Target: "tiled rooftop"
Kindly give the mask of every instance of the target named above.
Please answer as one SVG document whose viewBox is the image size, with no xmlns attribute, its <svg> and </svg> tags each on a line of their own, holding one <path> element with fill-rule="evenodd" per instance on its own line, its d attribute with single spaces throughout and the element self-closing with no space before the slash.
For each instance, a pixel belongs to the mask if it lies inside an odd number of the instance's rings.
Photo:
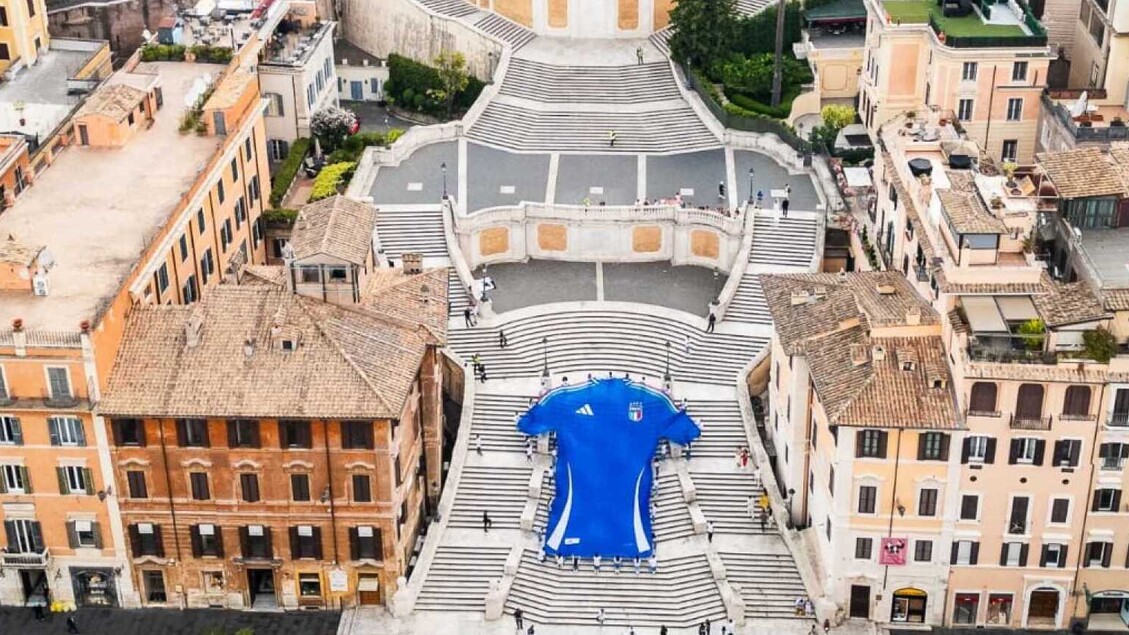
<svg viewBox="0 0 1129 635">
<path fill-rule="evenodd" d="M 1127 190 L 1124 173 L 1129 170 L 1129 164 L 1117 164 L 1115 158 L 1093 145 L 1066 151 L 1050 153 L 1040 153 L 1036 155 L 1037 160 L 1053 183 L 1061 197 L 1067 199 L 1124 194 Z"/>
<path fill-rule="evenodd" d="M 1104 319 L 1110 317 L 1098 297 L 1094 294 L 1086 283 L 1062 283 L 1048 279 L 1045 286 L 1046 292 L 1030 296 L 1040 316 L 1048 327 L 1056 327 Z"/>
<path fill-rule="evenodd" d="M 179 134 L 178 123 L 185 97 L 196 78 L 205 73 L 217 75 L 223 66 L 169 62 L 142 63 L 135 72 L 160 72 L 165 104 L 156 114 L 154 126 L 138 132 L 124 147 L 111 149 L 72 146 L 39 176 L 35 185 L 22 195 L 14 206 L 0 214 L 0 236 L 12 235 L 25 244 L 44 245 L 56 261 L 49 274 L 50 295 L 37 298 L 27 293 L 0 292 L 0 323 L 9 323 L 13 317 L 23 317 L 27 329 L 76 330 L 81 320 L 93 318 L 100 305 L 111 297 L 137 261 L 143 248 L 173 211 L 224 138 Z"/>
<path fill-rule="evenodd" d="M 1005 234 L 1008 230 L 1002 220 L 994 215 L 985 204 L 977 190 L 972 173 L 965 171 L 950 171 L 947 175 L 952 186 L 948 189 L 941 189 L 936 192 L 945 212 L 957 232 L 964 234 Z"/>
<path fill-rule="evenodd" d="M 375 210 L 371 204 L 358 202 L 339 195 L 306 205 L 300 211 L 291 234 L 290 242 L 295 259 L 301 260 L 319 254 L 331 256 L 358 265 L 365 263 L 372 249 L 372 236 L 375 225 Z"/>
</svg>

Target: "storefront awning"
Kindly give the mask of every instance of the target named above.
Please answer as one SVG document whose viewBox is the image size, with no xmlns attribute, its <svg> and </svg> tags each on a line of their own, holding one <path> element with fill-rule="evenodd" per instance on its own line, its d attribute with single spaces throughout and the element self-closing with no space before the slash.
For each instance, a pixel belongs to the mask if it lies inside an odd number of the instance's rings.
<svg viewBox="0 0 1129 635">
<path fill-rule="evenodd" d="M 996 302 L 1003 319 L 1009 322 L 1016 321 L 1025 321 L 1039 318 L 1039 314 L 1029 296 L 996 296 Z"/>
<path fill-rule="evenodd" d="M 962 296 L 961 302 L 973 333 L 1009 333 L 1008 329 L 1004 321 L 1001 317 L 994 298 L 983 296 Z"/>
</svg>

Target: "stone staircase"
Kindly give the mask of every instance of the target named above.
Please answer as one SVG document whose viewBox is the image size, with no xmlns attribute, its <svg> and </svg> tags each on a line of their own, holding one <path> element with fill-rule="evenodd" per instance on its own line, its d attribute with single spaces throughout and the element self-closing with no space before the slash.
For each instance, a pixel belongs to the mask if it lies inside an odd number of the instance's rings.
<svg viewBox="0 0 1129 635">
<path fill-rule="evenodd" d="M 736 5 L 738 13 L 749 15 L 753 15 L 759 12 L 768 6 L 778 4 L 770 0 L 737 0 Z"/>
<path fill-rule="evenodd" d="M 683 539 L 694 535 L 692 521 L 686 504 L 683 498 L 683 493 L 676 472 L 665 472 L 660 474 L 658 481 L 658 487 L 652 499 L 656 509 L 655 518 L 652 526 L 655 536 L 655 541 L 659 546 L 663 542 Z"/>
<path fill-rule="evenodd" d="M 668 26 L 660 30 L 653 32 L 648 38 L 651 44 L 665 56 L 670 56 L 669 41 L 673 34 L 673 28 Z"/>
<path fill-rule="evenodd" d="M 786 553 L 720 553 L 730 582 L 740 585 L 742 597 L 745 601 L 747 618 L 796 618 L 794 611 L 795 598 L 806 596 L 805 588 L 791 556 Z"/>
<path fill-rule="evenodd" d="M 702 436 L 692 444 L 692 457 L 705 458 L 721 458 L 732 459 L 737 448 L 749 445 L 744 429 L 739 406 L 735 401 L 718 401 L 688 400 L 687 409 L 692 418 L 700 424 L 703 431 Z"/>
<path fill-rule="evenodd" d="M 656 574 L 648 574 L 645 562 L 641 573 L 636 575 L 628 562 L 619 574 L 614 573 L 609 562 L 596 575 L 589 560 L 575 573 L 569 566 L 559 569 L 554 561 L 540 562 L 534 552 L 526 550 L 507 601 L 507 612 L 520 607 L 528 620 L 535 624 L 596 626 L 596 615 L 599 608 L 604 608 L 607 627 L 619 626 L 687 628 L 708 619 L 715 621 L 724 619 L 725 611 L 704 555 L 691 555 L 661 560 Z"/>
<path fill-rule="evenodd" d="M 759 276 L 755 274 L 745 273 L 725 313 L 724 320 L 763 325 L 772 325 L 772 320 L 763 291 Z M 754 254 L 750 250 L 750 262 Z"/>
<path fill-rule="evenodd" d="M 697 495 L 696 499 L 706 519 L 713 522 L 716 533 L 733 533 L 742 534 L 759 533 L 776 533 L 774 529 L 767 528 L 762 532 L 758 521 L 749 515 L 748 498 L 759 496 L 763 491 L 754 475 L 754 469 L 750 466 L 747 470 L 737 473 L 720 473 L 704 472 L 695 470 L 691 472 Z"/>
<path fill-rule="evenodd" d="M 631 103 L 681 98 L 668 62 L 656 62 L 632 66 L 581 67 L 559 66 L 515 57 L 511 62 L 499 94 L 550 103 L 573 103 L 577 102 L 610 104 Z"/>
<path fill-rule="evenodd" d="M 810 269 L 817 242 L 818 224 L 814 217 L 792 216 L 785 218 L 774 218 L 772 212 L 760 211 L 757 215 L 753 231 L 753 241 L 750 253 L 749 263 L 759 265 L 772 265 L 778 267 L 803 267 L 805 271 Z"/>
<path fill-rule="evenodd" d="M 665 369 L 667 351 L 666 342 L 670 342 L 670 370 L 675 379 L 732 386 L 739 371 L 763 349 L 767 342 L 766 337 L 715 333 L 708 334 L 685 323 L 644 313 L 630 313 L 608 310 L 567 310 L 511 320 L 504 325 L 509 344 L 505 350 L 498 349 L 498 327 L 453 330 L 449 335 L 449 345 L 466 359 L 478 352 L 491 378 L 538 376 L 544 364 L 542 338 L 547 338 L 548 364 L 552 373 L 579 373 L 573 381 L 583 381 L 586 373 L 605 374 L 610 371 L 618 375 L 626 372 L 651 378 L 657 384 Z M 690 354 L 686 353 L 684 343 L 687 338 L 691 340 Z"/>
<path fill-rule="evenodd" d="M 490 581 L 502 577 L 504 564 L 510 550 L 509 546 L 470 546 L 440 545 L 429 568 L 429 574 L 422 587 L 415 606 L 420 610 L 457 611 L 483 611 Z"/>
<path fill-rule="evenodd" d="M 461 316 L 464 309 L 470 305 L 470 296 L 467 290 L 462 283 L 455 268 L 453 266 L 448 269 L 448 291 L 449 315 L 456 316 Z"/>
<path fill-rule="evenodd" d="M 479 13 L 479 9 L 475 5 L 463 0 L 417 0 L 421 4 L 442 15 L 457 18 L 463 17 Z"/>
<path fill-rule="evenodd" d="M 500 40 L 510 44 L 515 52 L 537 36 L 533 31 L 496 13 L 487 12 L 478 21 L 474 23 L 476 27 Z"/>
<path fill-rule="evenodd" d="M 515 529 L 520 527 L 520 516 L 528 496 L 530 478 L 533 470 L 532 465 L 521 464 L 509 466 L 491 465 L 464 465 L 453 506 L 450 513 L 449 526 L 482 529 L 483 511 L 488 512 L 493 529 Z"/>
<path fill-rule="evenodd" d="M 479 438 L 484 451 L 525 453 L 525 437 L 517 431 L 513 414 L 523 412 L 529 407 L 529 400 L 533 397 L 489 394 L 482 394 L 477 397 L 472 418 L 472 439 Z"/>
<path fill-rule="evenodd" d="M 376 229 L 380 244 L 386 257 L 391 260 L 398 261 L 403 253 L 421 252 L 425 257 L 447 257 L 448 253 L 444 234 L 441 208 L 438 204 L 434 206 L 379 206 L 376 215 Z"/>
</svg>

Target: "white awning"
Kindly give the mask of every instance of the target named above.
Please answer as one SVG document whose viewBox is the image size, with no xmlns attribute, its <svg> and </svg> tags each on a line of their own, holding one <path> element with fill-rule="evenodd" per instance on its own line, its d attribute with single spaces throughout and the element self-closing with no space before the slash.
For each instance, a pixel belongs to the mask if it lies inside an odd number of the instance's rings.
<svg viewBox="0 0 1129 635">
<path fill-rule="evenodd" d="M 852 188 L 862 188 L 872 186 L 872 181 L 868 169 L 863 167 L 847 167 L 842 170 L 848 186 Z"/>
<path fill-rule="evenodd" d="M 961 301 L 967 318 L 974 333 L 1009 333 L 1006 325 L 1001 317 L 995 301 L 992 297 L 984 296 L 962 296 Z"/>
<path fill-rule="evenodd" d="M 996 302 L 1003 319 L 1007 321 L 1024 321 L 1040 318 L 1034 305 L 1029 296 L 996 296 Z"/>
</svg>

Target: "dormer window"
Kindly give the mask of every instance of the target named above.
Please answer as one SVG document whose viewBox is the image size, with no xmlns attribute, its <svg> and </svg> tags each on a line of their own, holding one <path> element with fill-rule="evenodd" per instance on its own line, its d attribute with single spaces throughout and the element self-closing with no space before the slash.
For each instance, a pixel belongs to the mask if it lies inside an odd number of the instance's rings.
<svg viewBox="0 0 1129 635">
<path fill-rule="evenodd" d="M 296 349 L 297 343 L 292 339 L 281 339 L 281 349 L 285 351 L 292 351 Z"/>
<path fill-rule="evenodd" d="M 910 361 L 904 361 L 901 365 L 902 371 L 914 371 L 914 362 Z"/>
</svg>

